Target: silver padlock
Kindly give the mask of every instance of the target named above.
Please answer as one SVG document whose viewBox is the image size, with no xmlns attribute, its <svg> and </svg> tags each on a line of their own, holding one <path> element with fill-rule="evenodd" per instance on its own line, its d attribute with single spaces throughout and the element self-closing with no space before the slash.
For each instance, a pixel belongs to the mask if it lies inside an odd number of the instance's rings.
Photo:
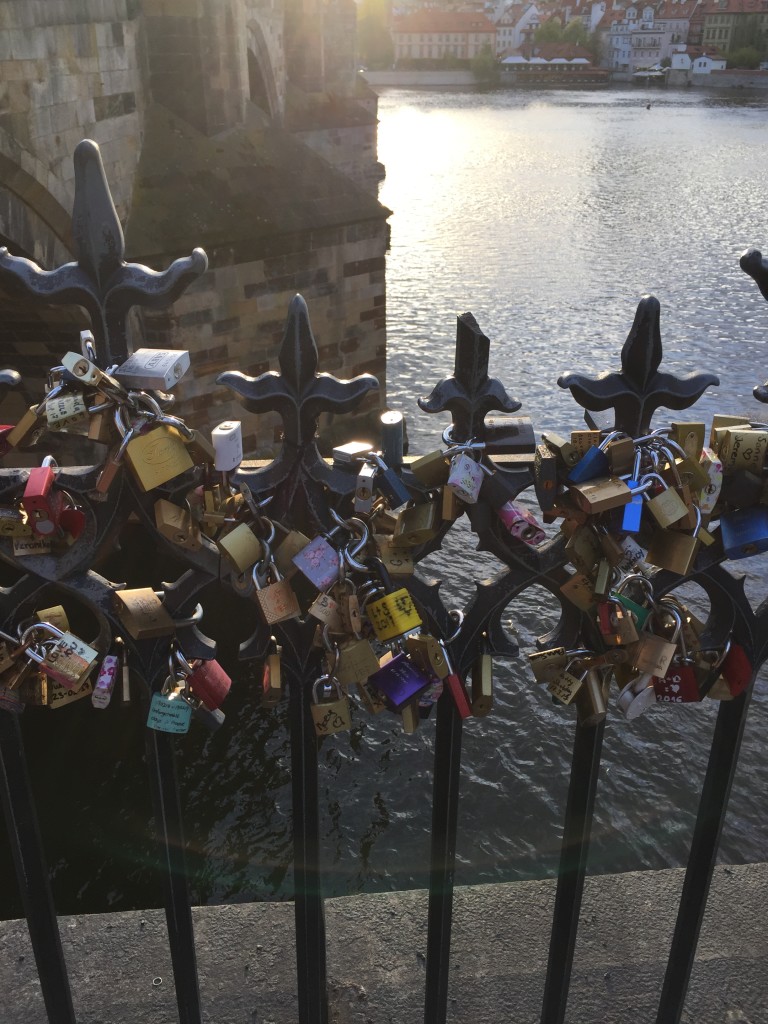
<svg viewBox="0 0 768 1024">
<path fill-rule="evenodd" d="M 221 472 L 230 472 L 238 468 L 243 458 L 242 431 L 241 421 L 230 420 L 223 422 L 212 429 L 211 437 L 215 452 L 215 460 L 214 469 Z"/>
<path fill-rule="evenodd" d="M 126 388 L 138 390 L 152 390 L 167 391 L 177 384 L 191 366 L 189 352 L 185 350 L 173 350 L 146 348 L 139 348 L 129 358 L 114 371 L 113 376 Z"/>
</svg>

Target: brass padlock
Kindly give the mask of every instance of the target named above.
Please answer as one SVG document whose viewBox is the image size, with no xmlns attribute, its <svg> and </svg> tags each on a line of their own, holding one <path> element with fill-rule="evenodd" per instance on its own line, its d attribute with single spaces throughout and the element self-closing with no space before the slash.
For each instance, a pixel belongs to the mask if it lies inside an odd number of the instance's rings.
<svg viewBox="0 0 768 1024">
<path fill-rule="evenodd" d="M 580 430 L 571 432 L 570 442 L 576 452 L 579 459 L 583 458 L 589 448 L 599 446 L 601 439 L 601 431 L 597 430 Z"/>
<path fill-rule="evenodd" d="M 565 552 L 569 561 L 578 572 L 590 574 L 602 557 L 602 548 L 599 535 L 588 525 L 575 525 L 565 546 Z"/>
<path fill-rule="evenodd" d="M 705 442 L 706 431 L 704 422 L 672 421 L 670 425 L 670 438 L 675 442 L 694 460 L 698 460 Z"/>
<path fill-rule="evenodd" d="M 198 550 L 202 547 L 201 531 L 190 511 L 164 499 L 160 499 L 154 504 L 155 522 L 159 533 L 175 544 L 188 550 Z"/>
<path fill-rule="evenodd" d="M 548 682 L 566 668 L 569 660 L 565 647 L 558 647 L 546 650 L 528 653 L 527 656 L 536 681 L 540 683 Z"/>
<path fill-rule="evenodd" d="M 443 648 L 435 638 L 424 632 L 406 637 L 404 645 L 406 651 L 411 659 L 420 669 L 441 679 L 445 679 L 450 672 Z"/>
<path fill-rule="evenodd" d="M 583 573 L 574 573 L 564 584 L 560 586 L 560 592 L 570 601 L 583 611 L 588 611 L 594 603 L 594 599 L 593 584 L 591 579 Z"/>
<path fill-rule="evenodd" d="M 413 554 L 411 549 L 399 543 L 392 537 L 385 534 L 375 534 L 374 539 L 379 557 L 390 575 L 406 577 L 414 575 L 414 567 Z"/>
<path fill-rule="evenodd" d="M 580 726 L 584 728 L 591 728 L 596 726 L 606 718 L 607 710 L 605 688 L 597 670 L 591 668 L 584 674 L 583 683 L 576 697 L 577 718 Z"/>
<path fill-rule="evenodd" d="M 282 698 L 283 686 L 281 668 L 281 648 L 271 637 L 272 648 L 264 663 L 262 677 L 262 697 L 261 702 L 263 706 L 276 706 Z"/>
<path fill-rule="evenodd" d="M 547 682 L 547 691 L 559 702 L 566 705 L 570 704 L 576 697 L 583 685 L 586 674 L 586 669 L 582 674 L 577 676 L 571 672 L 570 667 L 575 662 L 571 658 L 566 666 Z"/>
<path fill-rule="evenodd" d="M 394 535 L 394 543 L 408 547 L 415 547 L 425 543 L 436 536 L 442 521 L 438 513 L 438 506 L 436 501 L 432 501 L 410 505 L 400 512 Z"/>
<path fill-rule="evenodd" d="M 415 460 L 411 464 L 410 469 L 416 479 L 427 487 L 434 488 L 447 484 L 449 472 L 449 464 L 443 451 L 435 451 Z"/>
<path fill-rule="evenodd" d="M 68 617 L 64 608 L 62 605 L 57 605 L 35 611 L 35 616 L 38 622 L 43 623 L 47 622 L 54 626 L 63 632 L 69 632 L 70 628 Z"/>
<path fill-rule="evenodd" d="M 592 515 L 627 504 L 631 497 L 630 489 L 625 482 L 617 477 L 602 477 L 582 483 L 570 485 L 570 493 L 579 508 Z"/>
<path fill-rule="evenodd" d="M 263 569 L 263 561 L 255 564 L 251 573 L 256 590 L 253 596 L 267 626 L 301 616 L 301 610 L 297 598 L 289 582 L 281 577 L 274 564 L 269 558 L 269 546 L 265 544 L 267 555 L 267 567 Z"/>
<path fill-rule="evenodd" d="M 176 632 L 175 623 L 160 599 L 151 588 L 138 588 L 129 590 L 116 591 L 114 600 L 118 617 L 133 639 L 139 640 L 170 636 Z"/>
<path fill-rule="evenodd" d="M 687 515 L 687 508 L 680 495 L 667 484 L 658 473 L 650 473 L 641 478 L 641 485 L 652 479 L 656 479 L 663 486 L 663 490 L 657 495 L 649 499 L 645 493 L 646 507 L 654 517 L 660 526 L 665 527 L 672 525 Z"/>
<path fill-rule="evenodd" d="M 320 737 L 351 729 L 351 715 L 349 702 L 336 678 L 324 674 L 315 683 L 312 690 L 312 702 L 310 706 L 316 734 Z M 335 699 L 328 698 L 335 694 Z"/>
<path fill-rule="evenodd" d="M 489 652 L 481 652 L 476 658 L 471 671 L 471 704 L 473 716 L 484 717 L 491 711 L 493 704 L 493 685 L 492 658 Z"/>
<path fill-rule="evenodd" d="M 403 726 L 403 730 L 406 735 L 411 735 L 416 732 L 420 723 L 419 708 L 418 701 L 413 701 L 401 709 L 400 713 Z"/>
<path fill-rule="evenodd" d="M 240 523 L 234 529 L 220 537 L 216 540 L 217 548 L 227 557 L 241 574 L 252 567 L 263 558 L 264 552 L 262 543 L 255 535 L 250 525 L 246 523 Z"/>
<path fill-rule="evenodd" d="M 362 638 L 349 641 L 339 646 L 339 658 L 335 673 L 343 687 L 353 683 L 360 684 L 365 682 L 369 677 L 379 670 L 379 660 L 368 640 Z"/>
<path fill-rule="evenodd" d="M 293 561 L 294 557 L 310 543 L 310 538 L 296 529 L 288 532 L 274 552 L 273 557 L 276 568 L 283 578 L 289 579 L 298 572 L 298 568 Z"/>
<path fill-rule="evenodd" d="M 375 715 L 379 714 L 387 709 L 387 704 L 382 694 L 368 679 L 356 681 L 357 691 L 362 703 L 368 712 Z"/>
</svg>

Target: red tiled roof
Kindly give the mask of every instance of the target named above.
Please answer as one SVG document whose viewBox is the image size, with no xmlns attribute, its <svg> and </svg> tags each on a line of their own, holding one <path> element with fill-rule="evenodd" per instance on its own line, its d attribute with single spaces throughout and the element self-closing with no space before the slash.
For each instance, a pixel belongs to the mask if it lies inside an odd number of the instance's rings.
<svg viewBox="0 0 768 1024">
<path fill-rule="evenodd" d="M 484 15 L 471 12 L 452 12 L 435 9 L 423 9 L 406 15 L 393 18 L 392 31 L 399 33 L 488 33 L 495 34 L 495 25 Z"/>
<path fill-rule="evenodd" d="M 673 0 L 668 0 L 655 9 L 655 20 L 662 20 L 691 19 L 690 18 L 700 0 L 684 0 L 684 2 L 673 2 Z"/>
<path fill-rule="evenodd" d="M 720 0 L 707 0 L 702 6 L 704 15 L 719 14 L 727 13 L 730 14 L 745 14 L 768 13 L 768 0 L 726 0 L 721 4 Z"/>
</svg>

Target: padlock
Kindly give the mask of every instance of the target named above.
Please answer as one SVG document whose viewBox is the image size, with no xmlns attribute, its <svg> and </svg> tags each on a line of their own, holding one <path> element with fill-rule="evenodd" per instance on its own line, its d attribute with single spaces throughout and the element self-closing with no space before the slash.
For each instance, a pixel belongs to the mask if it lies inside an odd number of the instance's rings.
<svg viewBox="0 0 768 1024">
<path fill-rule="evenodd" d="M 294 556 L 292 560 L 297 569 L 319 590 L 324 591 L 328 590 L 339 578 L 339 553 L 328 541 L 324 536 L 319 535 Z"/>
<path fill-rule="evenodd" d="M 723 487 L 721 493 L 721 497 L 723 504 L 732 508 L 741 508 L 758 504 L 761 500 L 763 494 L 764 484 L 763 478 L 755 473 L 745 470 L 736 470 L 723 478 Z"/>
<path fill-rule="evenodd" d="M 607 439 L 604 449 L 608 458 L 609 470 L 609 475 L 622 477 L 632 473 L 635 456 L 635 446 L 632 438 L 626 436 Z"/>
<path fill-rule="evenodd" d="M 720 667 L 722 677 L 727 684 L 730 695 L 735 698 L 745 691 L 751 683 L 754 672 L 754 668 L 744 647 L 735 641 L 731 641 L 729 648 L 725 654 Z"/>
<path fill-rule="evenodd" d="M 47 697 L 45 705 L 49 710 L 55 710 L 91 696 L 93 692 L 93 681 L 87 677 L 77 688 L 71 689 L 55 679 L 48 679 Z"/>
<path fill-rule="evenodd" d="M 367 515 L 371 513 L 375 498 L 374 486 L 376 475 L 376 467 L 368 462 L 363 462 L 358 469 L 353 505 L 355 513 L 359 515 Z"/>
<path fill-rule="evenodd" d="M 582 684 L 576 696 L 577 721 L 582 728 L 593 728 L 600 724 L 606 718 L 607 710 L 604 685 L 599 672 L 591 667 L 584 675 Z"/>
<path fill-rule="evenodd" d="M 430 676 L 416 665 L 406 654 L 401 652 L 390 658 L 382 659 L 379 670 L 368 678 L 368 682 L 382 693 L 391 711 L 399 712 L 408 703 L 417 699 L 430 685 Z"/>
<path fill-rule="evenodd" d="M 78 691 L 97 663 L 99 655 L 97 650 L 86 644 L 72 633 L 60 630 L 48 623 L 37 623 L 27 628 L 21 635 L 21 645 L 27 648 L 26 656 L 37 663 L 49 677 L 71 691 Z M 39 644 L 40 650 L 36 649 Z"/>
<path fill-rule="evenodd" d="M 199 526 L 188 509 L 183 508 L 165 499 L 158 499 L 154 506 L 155 521 L 158 532 L 173 543 L 188 550 L 199 550 L 202 545 L 201 532 Z"/>
<path fill-rule="evenodd" d="M 301 610 L 297 598 L 289 582 L 281 577 L 272 560 L 268 544 L 264 543 L 265 553 L 264 559 L 253 566 L 252 578 L 256 588 L 253 597 L 266 624 L 270 625 L 301 616 Z"/>
<path fill-rule="evenodd" d="M 594 479 L 605 477 L 609 474 L 610 466 L 608 458 L 600 441 L 601 435 L 599 431 L 580 431 L 571 433 L 571 443 L 577 455 L 577 460 L 568 472 L 567 479 L 570 484 L 582 484 Z M 578 443 L 573 442 L 575 437 Z"/>
<path fill-rule="evenodd" d="M 589 611 L 594 602 L 593 583 L 589 576 L 578 572 L 571 575 L 567 581 L 560 586 L 559 590 L 564 597 L 583 611 Z"/>
<path fill-rule="evenodd" d="M 125 388 L 131 390 L 147 390 L 170 391 L 188 371 L 190 364 L 189 352 L 185 350 L 173 350 L 146 348 L 140 348 L 131 354 L 128 359 L 113 371 L 112 376 Z"/>
<path fill-rule="evenodd" d="M 54 489 L 56 462 L 50 457 L 46 457 L 41 466 L 30 470 L 29 475 L 21 501 L 22 506 L 27 514 L 27 521 L 35 535 L 43 537 L 51 537 L 59 531 L 60 518 L 64 505 L 63 493 Z"/>
<path fill-rule="evenodd" d="M 390 575 L 406 577 L 414 574 L 415 566 L 411 549 L 399 543 L 392 537 L 385 535 L 375 534 L 373 539 L 376 547 L 377 554 Z"/>
<path fill-rule="evenodd" d="M 712 422 L 709 443 L 710 447 L 715 448 L 715 443 L 716 431 L 738 426 L 749 428 L 750 424 L 746 422 L 744 416 L 740 416 L 721 414 L 714 414 L 712 418 Z"/>
<path fill-rule="evenodd" d="M 197 659 L 187 662 L 180 651 L 176 649 L 174 656 L 185 676 L 186 688 L 208 709 L 215 710 L 220 707 L 230 690 L 232 681 L 217 660 L 205 660 Z"/>
<path fill-rule="evenodd" d="M 149 729 L 173 734 L 186 734 L 189 730 L 192 717 L 192 706 L 183 698 L 184 681 L 182 677 L 167 676 L 161 691 L 153 693 L 146 724 Z"/>
<path fill-rule="evenodd" d="M 205 436 L 202 432 L 192 428 L 188 428 L 188 434 L 183 435 L 182 439 L 187 448 L 189 454 L 195 465 L 204 466 L 215 466 L 215 449 L 212 443 Z"/>
<path fill-rule="evenodd" d="M 530 512 L 522 506 L 512 501 L 508 501 L 500 508 L 495 511 L 510 534 L 530 546 L 536 546 L 546 540 L 546 533 Z"/>
<path fill-rule="evenodd" d="M 338 662 L 335 670 L 335 674 L 342 686 L 364 683 L 370 676 L 379 671 L 380 664 L 371 644 L 366 638 L 356 638 L 340 645 Z"/>
<path fill-rule="evenodd" d="M 720 525 L 723 548 L 727 557 L 733 559 L 744 558 L 768 550 L 768 507 L 762 505 L 751 508 L 740 509 L 720 515 Z"/>
<path fill-rule="evenodd" d="M 174 427 L 160 422 L 148 427 L 146 433 L 138 434 L 129 441 L 125 449 L 125 458 L 141 490 L 146 493 L 166 483 L 192 468 L 194 464 L 180 434 Z"/>
<path fill-rule="evenodd" d="M 700 544 L 698 535 L 701 521 L 701 511 L 696 507 L 697 519 L 697 527 L 691 535 L 686 534 L 674 529 L 663 529 L 655 531 L 646 554 L 646 560 L 653 565 L 663 568 L 681 575 L 687 575 L 692 569 Z"/>
<path fill-rule="evenodd" d="M 631 649 L 631 665 L 634 670 L 649 677 L 657 676 L 661 678 L 665 676 L 678 648 L 678 643 L 682 628 L 682 620 L 680 614 L 673 608 L 666 607 L 664 611 L 673 619 L 675 626 L 673 634 L 670 640 L 666 640 L 662 636 L 647 629 L 641 631 L 638 642 Z M 654 610 L 652 618 L 648 620 L 647 625 L 657 622 L 660 613 Z"/>
<path fill-rule="evenodd" d="M 439 640 L 449 670 L 443 681 L 444 686 L 448 689 L 460 718 L 464 719 L 472 716 L 472 711 L 463 681 L 456 671 L 450 658 L 446 643 Z"/>
<path fill-rule="evenodd" d="M 485 717 L 493 708 L 493 676 L 492 657 L 490 652 L 483 650 L 476 657 L 471 670 L 471 704 L 472 714 L 476 717 Z"/>
<path fill-rule="evenodd" d="M 176 625 L 160 599 L 150 587 L 116 591 L 114 595 L 114 602 L 117 615 L 133 639 L 141 640 L 175 635 Z"/>
<path fill-rule="evenodd" d="M 127 393 L 121 384 L 113 377 L 102 370 L 91 360 L 80 353 L 68 352 L 62 357 L 61 364 L 79 383 L 96 388 L 105 388 L 127 398 Z"/>
<path fill-rule="evenodd" d="M 120 663 L 120 659 L 115 655 L 110 654 L 103 658 L 91 696 L 91 702 L 95 708 L 104 709 L 109 705 L 116 680 Z"/>
<path fill-rule="evenodd" d="M 724 474 L 728 476 L 739 470 L 747 470 L 761 476 L 765 467 L 766 452 L 768 445 L 768 429 L 756 429 L 742 430 L 736 428 L 727 430 L 723 441 L 718 450 L 722 461 Z"/>
<path fill-rule="evenodd" d="M 232 530 L 216 539 L 216 544 L 220 552 L 225 555 L 235 567 L 239 573 L 243 573 L 252 568 L 263 556 L 264 552 L 262 542 L 256 537 L 250 524 L 246 523 L 240 523 Z"/>
<path fill-rule="evenodd" d="M 262 691 L 261 702 L 263 706 L 275 706 L 280 702 L 283 692 L 283 687 L 281 667 L 281 656 L 282 648 L 276 643 L 275 638 L 271 636 L 271 648 L 264 662 L 262 674 Z"/>
<path fill-rule="evenodd" d="M 273 557 L 276 566 L 279 572 L 287 580 L 299 570 L 293 562 L 293 557 L 310 543 L 310 538 L 297 530 L 290 530 L 280 542 L 278 547 L 274 550 Z"/>
<path fill-rule="evenodd" d="M 652 680 L 652 674 L 643 673 L 637 678 L 633 679 L 624 686 L 617 698 L 617 708 L 626 719 L 632 720 L 638 717 L 656 703 L 656 692 Z"/>
<path fill-rule="evenodd" d="M 592 515 L 625 505 L 630 502 L 632 495 L 629 486 L 617 477 L 598 477 L 585 482 L 570 485 L 569 491 L 579 508 Z"/>
<path fill-rule="evenodd" d="M 708 484 L 700 490 L 699 505 L 703 515 L 712 514 L 717 504 L 723 484 L 723 469 L 722 462 L 714 450 L 710 448 L 704 448 L 701 453 L 700 464 L 708 478 Z"/>
<path fill-rule="evenodd" d="M 41 623 L 49 623 L 63 632 L 69 632 L 70 626 L 66 611 L 62 605 L 56 605 L 35 611 L 35 616 L 36 620 Z M 0 664 L 0 672 L 3 668 Z"/>
<path fill-rule="evenodd" d="M 575 660 L 569 660 L 566 665 L 552 678 L 547 681 L 547 690 L 557 702 L 566 705 L 570 704 L 576 697 L 583 684 L 587 672 L 586 668 L 579 676 L 569 671 Z"/>
<path fill-rule="evenodd" d="M 704 422 L 671 421 L 670 426 L 670 438 L 682 447 L 688 456 L 697 461 L 704 446 L 706 430 Z"/>
<path fill-rule="evenodd" d="M 538 683 L 549 682 L 565 669 L 569 659 L 564 646 L 526 654 L 535 678 Z"/>
<path fill-rule="evenodd" d="M 413 701 L 402 708 L 400 713 L 403 726 L 404 735 L 412 735 L 418 729 L 420 722 L 419 705 L 418 701 Z"/>
<path fill-rule="evenodd" d="M 657 703 L 694 703 L 702 701 L 695 670 L 692 665 L 679 662 L 674 658 L 664 677 L 653 677 L 653 686 Z"/>
<path fill-rule="evenodd" d="M 310 707 L 316 735 L 320 737 L 351 729 L 351 716 L 349 702 L 336 678 L 324 674 L 315 683 L 312 690 L 312 702 Z M 336 700 L 327 699 L 335 693 Z"/>
<path fill-rule="evenodd" d="M 644 492 L 646 507 L 654 517 L 660 526 L 665 527 L 672 525 L 687 515 L 687 507 L 675 490 L 671 489 L 658 473 L 649 473 L 642 477 L 640 482 L 641 486 L 650 481 L 656 480 L 662 489 L 659 493 L 652 497 L 648 497 L 648 492 Z"/>
<path fill-rule="evenodd" d="M 75 505 L 71 495 L 62 491 L 64 502 L 59 518 L 60 533 L 63 535 L 62 539 L 69 544 L 73 543 L 82 533 L 86 524 L 86 516 L 83 508 Z"/>
<path fill-rule="evenodd" d="M 550 510 L 554 505 L 557 492 L 558 477 L 557 472 L 557 457 L 545 444 L 536 445 L 534 465 L 534 483 L 537 500 L 542 511 Z"/>
<path fill-rule="evenodd" d="M 447 486 L 463 501 L 468 504 L 473 504 L 477 502 L 485 473 L 480 463 L 473 459 L 464 451 L 460 451 L 451 458 Z"/>
<path fill-rule="evenodd" d="M 611 596 L 615 597 L 623 606 L 627 610 L 631 613 L 638 628 L 643 629 L 652 610 L 653 594 L 653 587 L 651 581 L 641 573 L 633 573 L 623 578 L 616 586 Z M 643 590 L 642 603 L 634 600 L 624 593 L 624 590 L 632 584 L 639 586 Z"/>
<path fill-rule="evenodd" d="M 422 632 L 412 634 L 405 638 L 404 643 L 405 650 L 416 665 L 423 671 L 440 679 L 445 679 L 449 673 L 449 669 L 445 654 L 444 648 L 438 640 L 428 634 Z"/>
<path fill-rule="evenodd" d="M 436 536 L 441 524 L 436 500 L 409 504 L 399 512 L 398 519 L 393 537 L 393 544 L 411 548 L 420 546 Z"/>
<path fill-rule="evenodd" d="M 29 525 L 27 515 L 24 511 L 14 508 L 0 508 L 0 536 L 14 537 L 33 537 L 32 527 Z"/>
<path fill-rule="evenodd" d="M 595 529 L 587 525 L 575 527 L 571 533 L 565 546 L 565 553 L 569 562 L 573 565 L 576 570 L 590 575 L 602 557 L 602 547 L 599 535 Z"/>
<path fill-rule="evenodd" d="M 13 536 L 12 540 L 13 546 L 13 555 L 16 559 L 30 556 L 51 554 L 52 548 L 52 541 L 46 537 L 37 537 L 33 536 L 27 537 Z"/>
<path fill-rule="evenodd" d="M 446 484 L 448 480 L 449 464 L 444 451 L 438 450 L 414 460 L 410 465 L 410 469 L 414 477 L 428 488 L 435 488 Z"/>
<path fill-rule="evenodd" d="M 534 432 L 531 420 L 528 416 L 517 416 L 505 414 L 492 414 L 485 417 L 483 425 L 483 437 L 487 452 L 500 455 L 533 454 L 536 445 Z"/>
<path fill-rule="evenodd" d="M 450 488 L 444 486 L 440 488 L 440 501 L 441 517 L 444 522 L 455 522 L 463 513 L 465 509 L 465 505 Z M 486 477 L 486 480 L 490 478 Z"/>
<path fill-rule="evenodd" d="M 381 641 L 389 640 L 402 635 L 422 625 L 422 621 L 415 607 L 412 599 L 407 589 L 401 588 L 385 595 L 377 600 L 369 602 L 364 610 L 372 626 L 377 639 Z"/>
<path fill-rule="evenodd" d="M 639 638 L 633 618 L 617 597 L 609 596 L 597 605 L 597 622 L 603 641 L 606 645 L 621 646 L 637 642 Z"/>
<path fill-rule="evenodd" d="M 317 619 L 318 621 L 327 626 L 330 632 L 338 634 L 344 631 L 343 624 L 338 603 L 328 593 L 319 593 L 313 601 L 308 610 L 308 614 Z"/>
<path fill-rule="evenodd" d="M 45 414 L 45 400 L 36 406 L 32 406 L 24 413 L 19 421 L 4 437 L 4 444 L 11 448 L 15 448 L 29 440 L 35 432 L 42 429 L 42 424 Z"/>
<path fill-rule="evenodd" d="M 331 453 L 334 466 L 343 467 L 355 466 L 361 458 L 369 454 L 373 450 L 373 446 L 369 442 L 352 441 L 333 448 Z"/>
<path fill-rule="evenodd" d="M 214 468 L 221 472 L 231 472 L 237 469 L 243 458 L 242 429 L 241 421 L 233 420 L 228 420 L 214 427 L 212 431 L 212 440 L 215 452 Z"/>
<path fill-rule="evenodd" d="M 386 499 L 391 509 L 396 509 L 405 504 L 411 499 L 411 495 L 407 487 L 398 476 L 395 470 L 387 465 L 379 453 L 373 452 L 366 458 L 375 463 L 377 470 L 374 480 L 374 486 Z"/>
<path fill-rule="evenodd" d="M 45 405 L 45 413 L 49 429 L 54 430 L 63 430 L 84 424 L 88 418 L 88 411 L 83 393 L 61 393 L 56 397 L 47 399 Z"/>
<path fill-rule="evenodd" d="M 89 416 L 87 437 L 91 441 L 103 444 L 108 444 L 112 441 L 114 430 L 114 422 L 112 413 L 113 403 L 107 395 L 99 394 L 93 399 L 93 403 L 88 410 Z"/>
</svg>

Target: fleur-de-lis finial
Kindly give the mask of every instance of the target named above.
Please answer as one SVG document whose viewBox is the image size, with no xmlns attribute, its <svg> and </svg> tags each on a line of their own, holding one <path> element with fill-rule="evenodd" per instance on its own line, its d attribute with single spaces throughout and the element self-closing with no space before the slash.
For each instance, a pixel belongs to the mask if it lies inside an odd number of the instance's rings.
<svg viewBox="0 0 768 1024">
<path fill-rule="evenodd" d="M 570 389 L 574 398 L 584 409 L 595 412 L 613 408 L 615 415 L 615 428 L 636 437 L 647 431 L 654 412 L 661 406 L 677 410 L 691 407 L 709 386 L 719 384 L 719 377 L 710 373 L 692 373 L 680 378 L 658 370 L 663 355 L 659 323 L 660 303 L 653 295 L 643 296 L 638 305 L 634 321 L 621 352 L 621 372 L 603 372 L 593 379 L 577 373 L 564 373 L 558 380 L 559 387 Z"/>
<path fill-rule="evenodd" d="M 755 280 L 763 297 L 768 301 L 768 261 L 757 248 L 751 247 L 744 252 L 740 258 L 740 266 L 742 270 Z"/>
<path fill-rule="evenodd" d="M 236 371 L 227 371 L 219 375 L 217 383 L 225 385 L 238 395 L 243 406 L 251 412 L 276 411 L 282 420 L 284 431 L 282 448 L 276 459 L 270 466 L 256 474 L 258 482 L 253 485 L 261 489 L 277 486 L 300 467 L 304 474 L 317 481 L 332 485 L 332 471 L 324 463 L 315 444 L 319 416 L 323 412 L 342 413 L 350 411 L 370 392 L 379 386 L 377 378 L 370 374 L 362 374 L 348 380 L 341 380 L 328 373 L 317 373 L 318 351 L 312 332 L 306 302 L 298 293 L 291 301 L 278 359 L 280 372 L 268 371 L 255 378 Z"/>
<path fill-rule="evenodd" d="M 159 309 L 169 305 L 207 268 L 207 257 L 202 249 L 196 248 L 190 256 L 176 260 L 162 273 L 141 265 L 125 262 L 123 233 L 113 202 L 97 143 L 83 139 L 74 151 L 75 197 L 73 208 L 73 245 L 76 261 L 47 272 L 32 261 L 11 255 L 6 248 L 0 248 L 0 281 L 10 280 L 19 284 L 32 296 L 52 304 L 75 304 L 83 306 L 90 315 L 99 363 L 103 366 L 124 361 L 129 354 L 126 323 L 129 310 L 136 305 Z"/>
<path fill-rule="evenodd" d="M 473 314 L 469 312 L 457 317 L 457 326 L 454 373 L 439 382 L 428 397 L 418 399 L 419 408 L 430 414 L 450 410 L 453 419 L 452 435 L 455 440 L 462 441 L 471 438 L 482 438 L 484 417 L 492 410 L 515 412 L 521 407 L 521 403 L 509 397 L 502 383 L 497 379 L 488 377 L 489 351 L 490 341 L 482 332 Z"/>
</svg>

